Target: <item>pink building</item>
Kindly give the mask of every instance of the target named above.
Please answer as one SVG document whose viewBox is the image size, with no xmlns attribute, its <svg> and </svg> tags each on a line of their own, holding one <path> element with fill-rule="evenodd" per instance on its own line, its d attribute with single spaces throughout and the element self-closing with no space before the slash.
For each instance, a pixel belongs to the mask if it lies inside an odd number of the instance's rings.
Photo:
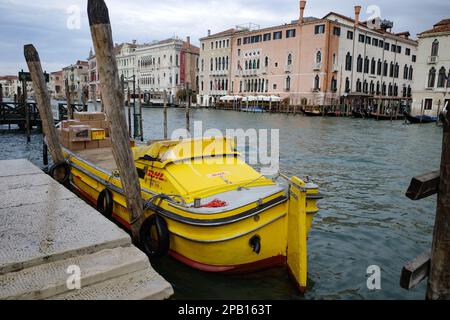
<svg viewBox="0 0 450 320">
<path fill-rule="evenodd" d="M 417 42 L 408 38 L 410 33 L 404 32 L 395 34 L 391 32 L 393 23 L 379 19 L 373 26 L 367 22 L 361 22 L 359 18 L 361 7 L 355 6 L 355 16 L 351 18 L 332 12 L 321 18 L 304 18 L 306 1 L 300 1 L 299 19 L 290 23 L 257 30 L 238 30 L 232 35 L 231 55 L 230 94 L 244 96 L 275 95 L 288 100 L 290 104 L 327 105 L 337 103 L 347 96 L 386 97 L 390 99 L 409 99 L 408 94 L 410 90 L 417 49 Z M 403 69 L 408 69 L 408 75 L 403 77 Z M 387 73 L 385 66 L 391 66 Z"/>
</svg>

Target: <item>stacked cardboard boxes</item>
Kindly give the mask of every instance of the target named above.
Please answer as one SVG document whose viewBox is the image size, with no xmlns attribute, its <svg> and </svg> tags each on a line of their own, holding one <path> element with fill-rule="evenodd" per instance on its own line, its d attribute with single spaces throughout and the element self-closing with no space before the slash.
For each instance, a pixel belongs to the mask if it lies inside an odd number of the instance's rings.
<svg viewBox="0 0 450 320">
<path fill-rule="evenodd" d="M 62 145 L 72 151 L 80 151 L 88 149 L 106 148 L 111 146 L 111 139 L 109 135 L 109 126 L 104 113 L 98 112 L 81 112 L 79 113 L 74 113 L 74 120 L 63 121 L 59 133 L 60 141 Z"/>
</svg>

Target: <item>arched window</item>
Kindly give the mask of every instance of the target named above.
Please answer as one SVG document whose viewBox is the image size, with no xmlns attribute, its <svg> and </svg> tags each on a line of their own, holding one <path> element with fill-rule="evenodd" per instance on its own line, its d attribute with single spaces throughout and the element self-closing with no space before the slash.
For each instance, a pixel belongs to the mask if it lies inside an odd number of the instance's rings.
<svg viewBox="0 0 450 320">
<path fill-rule="evenodd" d="M 407 97 L 411 97 L 412 95 L 412 89 L 410 85 L 408 85 L 407 92 Z"/>
<path fill-rule="evenodd" d="M 356 84 L 356 90 L 357 92 L 361 92 L 362 90 L 362 85 L 360 80 L 358 77 Z"/>
<path fill-rule="evenodd" d="M 316 75 L 314 81 L 314 89 L 316 90 L 320 90 L 320 79 L 319 75 Z"/>
<path fill-rule="evenodd" d="M 286 91 L 289 91 L 291 86 L 291 80 L 290 76 L 287 76 L 286 79 Z"/>
<path fill-rule="evenodd" d="M 393 94 L 393 88 L 392 83 L 389 83 L 388 92 L 388 96 L 392 96 Z"/>
<path fill-rule="evenodd" d="M 258 59 L 257 62 L 257 69 L 260 69 L 260 59 Z"/>
<path fill-rule="evenodd" d="M 364 80 L 363 85 L 363 91 L 364 93 L 368 93 L 368 84 L 367 80 Z"/>
<path fill-rule="evenodd" d="M 360 54 L 357 59 L 357 72 L 362 72 L 363 66 L 363 60 Z"/>
<path fill-rule="evenodd" d="M 245 70 L 246 70 L 250 69 L 248 67 L 248 61 L 245 61 Z"/>
<path fill-rule="evenodd" d="M 441 69 L 439 71 L 437 85 L 438 88 L 442 88 L 445 87 L 446 73 L 446 69 L 443 67 L 441 67 Z"/>
<path fill-rule="evenodd" d="M 387 76 L 388 72 L 388 64 L 386 60 L 385 59 L 383 66 L 383 76 Z"/>
<path fill-rule="evenodd" d="M 222 70 L 226 70 L 226 59 L 224 56 L 222 59 Z"/>
<path fill-rule="evenodd" d="M 436 70 L 434 67 L 432 67 L 429 72 L 428 79 L 428 88 L 433 88 L 435 84 Z"/>
<path fill-rule="evenodd" d="M 437 39 L 433 41 L 432 46 L 431 52 L 431 56 L 438 56 L 439 50 L 439 42 Z"/>
<path fill-rule="evenodd" d="M 408 78 L 409 80 L 413 80 L 413 69 L 412 64 L 409 68 L 409 74 Z"/>
<path fill-rule="evenodd" d="M 386 96 L 386 84 L 387 83 L 383 82 L 382 87 L 382 95 L 385 96 Z"/>
<path fill-rule="evenodd" d="M 375 93 L 375 86 L 373 81 L 371 81 L 370 84 L 370 93 L 373 94 Z"/>
<path fill-rule="evenodd" d="M 398 96 L 398 86 L 395 82 L 394 84 L 394 89 L 393 96 Z"/>
<path fill-rule="evenodd" d="M 376 90 L 376 94 L 379 95 L 380 95 L 381 91 L 380 88 L 381 90 L 380 86 L 380 82 L 378 81 L 377 80 Z"/>
<path fill-rule="evenodd" d="M 345 65 L 345 70 L 347 71 L 351 71 L 352 69 L 352 57 L 349 52 L 346 54 Z"/>
<path fill-rule="evenodd" d="M 337 90 L 337 81 L 335 77 L 333 76 L 331 80 L 331 90 L 332 92 L 336 92 Z"/>
<path fill-rule="evenodd" d="M 214 62 L 213 58 L 211 58 L 210 63 L 210 71 L 213 71 L 213 66 Z"/>
<path fill-rule="evenodd" d="M 382 73 L 382 62 L 380 58 L 377 63 L 377 75 L 381 75 Z"/>
<path fill-rule="evenodd" d="M 394 77 L 397 78 L 399 77 L 399 65 L 397 62 L 394 67 Z"/>
<path fill-rule="evenodd" d="M 368 57 L 366 55 L 364 62 L 364 73 L 369 73 L 369 66 L 370 62 Z"/>
<path fill-rule="evenodd" d="M 350 82 L 348 76 L 345 81 L 345 92 L 348 93 L 350 92 Z"/>
<path fill-rule="evenodd" d="M 322 56 L 321 51 L 318 51 L 316 54 L 316 63 L 321 63 L 322 61 Z"/>
<path fill-rule="evenodd" d="M 226 60 L 226 70 L 230 69 L 229 68 L 229 58 L 227 55 Z"/>
<path fill-rule="evenodd" d="M 406 66 L 405 64 L 404 69 L 403 79 L 408 79 L 409 69 L 407 65 Z"/>
<path fill-rule="evenodd" d="M 269 59 L 266 55 L 265 60 L 265 67 L 268 67 L 269 65 Z"/>
<path fill-rule="evenodd" d="M 288 54 L 287 61 L 287 65 L 292 65 L 292 54 Z"/>
<path fill-rule="evenodd" d="M 392 61 L 390 64 L 389 75 L 390 77 L 394 77 L 394 65 Z"/>
<path fill-rule="evenodd" d="M 372 58 L 371 63 L 371 73 L 373 76 L 376 72 L 376 62 L 374 58 Z"/>
</svg>

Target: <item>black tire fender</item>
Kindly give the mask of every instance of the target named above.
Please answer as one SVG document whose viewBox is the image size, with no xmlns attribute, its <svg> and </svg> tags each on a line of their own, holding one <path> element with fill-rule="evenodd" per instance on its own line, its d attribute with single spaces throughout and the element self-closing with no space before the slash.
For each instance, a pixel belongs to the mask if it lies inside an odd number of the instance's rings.
<svg viewBox="0 0 450 320">
<path fill-rule="evenodd" d="M 112 192 L 108 189 L 104 189 L 99 195 L 97 201 L 97 210 L 104 216 L 109 219 L 113 218 L 112 217 L 113 211 L 113 197 Z"/>
<path fill-rule="evenodd" d="M 51 166 L 49 170 L 49 174 L 52 178 L 56 180 L 60 183 L 64 185 L 65 185 L 69 182 L 71 170 L 70 166 L 65 162 L 60 162 L 62 163 L 58 163 Z M 58 169 L 64 169 L 64 178 L 60 181 L 56 179 L 55 175 Z"/>
<path fill-rule="evenodd" d="M 167 223 L 164 218 L 156 214 L 148 218 L 143 224 L 140 231 L 140 243 L 145 253 L 150 257 L 162 257 L 167 255 L 169 251 L 170 247 L 170 236 L 168 228 Z M 155 227 L 158 238 L 156 242 L 152 237 L 151 231 L 153 227 Z"/>
</svg>

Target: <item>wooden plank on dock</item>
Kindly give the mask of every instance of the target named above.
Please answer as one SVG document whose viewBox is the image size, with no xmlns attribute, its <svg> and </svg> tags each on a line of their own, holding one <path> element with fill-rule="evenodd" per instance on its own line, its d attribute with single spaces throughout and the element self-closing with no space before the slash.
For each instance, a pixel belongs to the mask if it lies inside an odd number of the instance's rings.
<svg viewBox="0 0 450 320">
<path fill-rule="evenodd" d="M 440 171 L 435 171 L 430 173 L 419 176 L 412 179 L 410 186 L 406 194 L 406 196 L 412 200 L 419 200 L 430 196 L 438 193 L 439 188 L 440 176 Z"/>
<path fill-rule="evenodd" d="M 415 259 L 404 266 L 402 270 L 400 282 L 400 286 L 404 289 L 409 290 L 413 288 L 429 276 L 431 261 L 431 252 L 426 252 L 419 256 Z"/>
</svg>

